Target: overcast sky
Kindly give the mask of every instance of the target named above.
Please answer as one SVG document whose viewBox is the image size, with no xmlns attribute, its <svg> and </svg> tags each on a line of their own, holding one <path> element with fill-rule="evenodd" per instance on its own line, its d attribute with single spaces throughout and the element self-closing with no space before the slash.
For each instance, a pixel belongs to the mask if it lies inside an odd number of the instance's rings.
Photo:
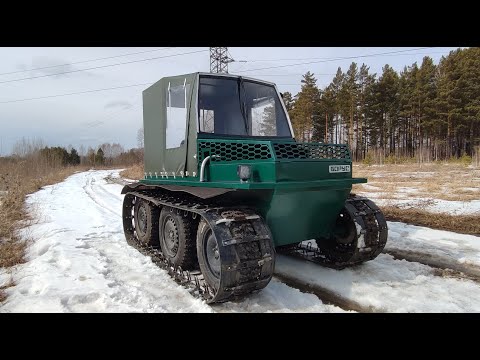
<svg viewBox="0 0 480 360">
<path fill-rule="evenodd" d="M 137 146 L 136 134 L 142 123 L 142 91 L 149 85 L 143 85 L 111 90 L 25 101 L 19 100 L 140 84 L 151 84 L 166 76 L 201 71 L 209 72 L 209 48 L 106 48 L 102 47 L 90 48 L 0 48 L 0 155 L 9 154 L 14 143 L 23 137 L 42 139 L 47 145 L 73 146 L 78 149 L 82 144 L 93 147 L 105 142 L 118 142 L 127 149 Z M 280 91 L 289 91 L 295 95 L 300 89 L 301 75 L 308 71 L 313 72 L 321 89 L 330 82 L 338 67 L 346 70 L 352 61 L 370 66 L 371 72 L 379 74 L 386 62 L 398 71 L 415 62 L 421 64 L 423 56 L 430 55 L 437 64 L 439 59 L 455 48 L 300 48 L 232 48 L 228 50 L 235 60 L 229 67 L 230 73 L 260 78 L 277 83 Z M 103 66 L 125 62 L 132 63 L 115 66 Z M 358 57 L 346 59 L 338 59 L 345 57 Z M 116 57 L 132 53 L 138 54 Z M 178 56 L 170 55 L 191 53 Z M 108 57 L 102 60 L 89 61 Z M 153 59 L 145 61 L 136 60 Z"/>
</svg>

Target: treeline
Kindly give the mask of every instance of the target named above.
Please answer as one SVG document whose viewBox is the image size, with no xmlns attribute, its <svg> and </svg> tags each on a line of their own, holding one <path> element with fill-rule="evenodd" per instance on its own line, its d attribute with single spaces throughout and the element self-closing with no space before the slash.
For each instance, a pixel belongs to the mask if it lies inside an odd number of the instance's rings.
<svg viewBox="0 0 480 360">
<path fill-rule="evenodd" d="M 143 149 L 131 149 L 126 151 L 123 146 L 117 143 L 109 144 L 111 143 L 105 143 L 95 148 L 89 147 L 86 152 L 83 147 L 80 148 L 82 153 L 81 160 L 81 164 L 93 166 L 97 165 L 118 166 L 128 166 L 143 162 Z"/>
<path fill-rule="evenodd" d="M 345 73 L 340 67 L 331 83 L 324 89 L 317 88 L 315 76 L 308 71 L 303 77 L 301 91 L 293 97 L 291 93 L 284 93 L 284 100 L 294 127 L 297 139 L 301 141 L 317 141 L 349 144 L 355 161 L 374 156 L 381 159 L 388 157 L 403 158 L 415 158 L 421 161 L 441 160 L 465 156 L 470 157 L 480 153 L 480 48 L 469 48 L 452 51 L 436 65 L 430 57 L 424 57 L 420 66 L 416 63 L 405 67 L 399 74 L 389 65 L 384 65 L 381 76 L 370 73 L 369 67 L 363 64 L 359 67 L 354 61 Z"/>
<path fill-rule="evenodd" d="M 42 140 L 34 139 L 32 140 L 23 138 L 15 144 L 13 148 L 13 154 L 9 159 L 16 160 L 35 159 L 35 163 L 50 167 L 62 167 L 71 165 L 102 166 L 129 166 L 143 162 L 143 149 L 135 149 L 125 150 L 123 146 L 117 143 L 104 143 L 94 148 L 89 146 L 87 150 L 82 144 L 78 150 L 70 145 L 66 147 L 51 147 L 45 146 Z M 8 161 L 8 158 L 3 159 Z"/>
</svg>

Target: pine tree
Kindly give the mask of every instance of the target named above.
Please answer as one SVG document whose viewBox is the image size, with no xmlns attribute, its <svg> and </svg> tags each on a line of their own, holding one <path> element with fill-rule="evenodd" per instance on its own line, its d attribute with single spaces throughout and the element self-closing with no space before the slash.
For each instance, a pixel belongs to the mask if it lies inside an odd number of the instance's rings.
<svg viewBox="0 0 480 360">
<path fill-rule="evenodd" d="M 72 165 L 79 165 L 80 163 L 80 157 L 78 154 L 77 150 L 74 148 L 72 148 L 68 157 L 68 163 Z"/>
<path fill-rule="evenodd" d="M 358 160 L 365 157 L 368 147 L 368 122 L 369 108 L 371 107 L 371 103 L 373 92 L 373 86 L 375 82 L 375 75 L 369 74 L 369 67 L 362 63 L 358 76 L 358 82 L 359 100 L 358 98 L 359 109 L 357 129 L 357 152 L 355 158 Z"/>
<path fill-rule="evenodd" d="M 294 100 L 291 93 L 289 92 L 284 92 L 283 95 L 283 101 L 288 112 L 290 113 L 293 108 L 294 104 Z"/>
<path fill-rule="evenodd" d="M 309 72 L 303 76 L 301 92 L 292 99 L 290 94 L 284 97 L 299 140 L 307 141 L 311 140 L 350 144 L 354 159 L 359 160 L 366 156 L 367 152 L 373 150 L 381 157 L 388 155 L 415 157 L 420 161 L 436 159 L 437 160 L 465 155 L 473 156 L 477 150 L 480 155 L 480 48 L 465 48 L 450 52 L 447 56 L 442 57 L 437 66 L 430 57 L 424 57 L 420 66 L 415 63 L 404 67 L 399 74 L 387 64 L 383 67 L 381 77 L 369 73 L 369 68 L 364 64 L 359 68 L 353 62 L 345 74 L 340 67 L 329 85 L 323 90 L 317 89 L 315 77 Z"/>
<path fill-rule="evenodd" d="M 383 71 L 382 75 L 379 79 L 377 88 L 378 102 L 377 104 L 381 114 L 380 123 L 380 143 L 379 145 L 385 155 L 388 147 L 388 153 L 393 155 L 395 152 L 395 135 L 398 117 L 398 74 L 389 65 L 385 65 L 382 69 Z"/>
<path fill-rule="evenodd" d="M 316 80 L 312 73 L 308 72 L 303 76 L 301 90 L 297 95 L 295 102 L 295 106 L 292 110 L 292 124 L 298 139 L 302 141 L 309 141 L 312 139 L 314 118 L 320 116 L 320 92 L 316 85 Z"/>
<path fill-rule="evenodd" d="M 347 123 L 348 139 L 348 143 L 353 153 L 356 153 L 356 145 L 354 142 L 354 137 L 355 125 L 357 122 L 357 111 L 359 94 L 358 77 L 358 71 L 357 64 L 353 61 L 347 72 L 346 77 L 344 84 L 346 93 L 346 99 L 345 103 L 346 107 L 345 112 L 346 112 L 345 117 L 349 119 Z"/>
<path fill-rule="evenodd" d="M 332 101 L 333 116 L 332 127 L 333 125 L 332 134 L 332 142 L 337 143 L 343 142 L 341 137 L 342 131 L 342 123 L 340 115 L 341 110 L 342 106 L 341 95 L 341 91 L 345 77 L 340 66 L 337 70 L 336 74 L 331 83 L 327 88 L 328 96 Z"/>
</svg>

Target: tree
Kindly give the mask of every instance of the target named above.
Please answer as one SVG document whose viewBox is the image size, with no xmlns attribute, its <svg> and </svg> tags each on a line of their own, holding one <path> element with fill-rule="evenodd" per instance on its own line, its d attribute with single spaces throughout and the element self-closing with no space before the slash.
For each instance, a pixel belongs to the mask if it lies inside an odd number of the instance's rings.
<svg viewBox="0 0 480 360">
<path fill-rule="evenodd" d="M 379 121 L 380 133 L 380 146 L 384 155 L 387 151 L 391 154 L 394 154 L 395 150 L 395 136 L 398 117 L 398 74 L 387 64 L 382 68 L 383 72 L 378 81 L 377 92 L 377 108 L 380 112 L 381 118 L 377 119 Z"/>
<path fill-rule="evenodd" d="M 420 66 L 415 63 L 405 67 L 398 74 L 388 63 L 383 67 L 380 76 L 369 73 L 369 68 L 364 64 L 359 68 L 353 62 L 345 74 L 339 66 L 333 80 L 322 90 L 317 88 L 313 74 L 309 72 L 303 76 L 301 91 L 293 97 L 285 92 L 284 100 L 289 112 L 298 139 L 304 141 L 321 141 L 339 143 L 349 142 L 354 159 L 361 160 L 369 151 L 373 151 L 377 158 L 407 156 L 416 158 L 420 161 L 437 160 L 467 155 L 472 156 L 480 152 L 480 48 L 456 49 L 441 59 L 437 66 L 429 56 L 424 57 Z"/>
<path fill-rule="evenodd" d="M 105 163 L 105 158 L 104 153 L 101 147 L 100 147 L 97 152 L 95 156 L 95 164 L 98 165 L 104 165 Z"/>
<path fill-rule="evenodd" d="M 368 142 L 369 138 L 367 130 L 368 130 L 368 123 L 370 108 L 372 104 L 375 80 L 375 74 L 369 74 L 369 67 L 364 64 L 361 65 L 358 75 L 358 119 L 356 131 L 357 136 L 356 139 L 356 148 L 355 159 L 358 160 L 365 157 L 368 147 Z"/>
<path fill-rule="evenodd" d="M 68 163 L 72 165 L 79 165 L 80 163 L 80 157 L 76 149 L 72 147 L 68 158 Z"/>
<path fill-rule="evenodd" d="M 343 131 L 342 126 L 342 121 L 340 116 L 341 106 L 341 91 L 345 77 L 340 66 L 337 70 L 336 74 L 331 83 L 327 88 L 326 92 L 328 92 L 329 96 L 332 100 L 332 108 L 334 116 L 332 120 L 332 127 L 333 125 L 332 134 L 332 142 L 338 143 L 342 143 L 342 135 L 341 137 Z"/>
<path fill-rule="evenodd" d="M 289 92 L 284 92 L 283 95 L 283 101 L 288 112 L 290 114 L 294 106 L 294 100 L 291 93 Z"/>
<path fill-rule="evenodd" d="M 46 147 L 41 149 L 39 153 L 41 158 L 51 167 L 55 168 L 56 167 L 66 166 L 69 162 L 69 155 L 66 149 L 62 147 Z"/>
<path fill-rule="evenodd" d="M 108 165 L 113 165 L 115 161 L 115 160 L 124 150 L 123 146 L 117 143 L 109 144 L 111 143 L 105 143 L 101 145 L 100 146 L 104 154 L 105 159 L 105 163 Z"/>
<path fill-rule="evenodd" d="M 320 116 L 320 101 L 321 95 L 319 90 L 316 85 L 316 80 L 311 72 L 307 72 L 303 77 L 301 90 L 299 94 L 296 95 L 295 106 L 292 111 L 292 124 L 297 135 L 297 137 L 303 141 L 309 141 L 312 139 L 314 118 Z"/>
<path fill-rule="evenodd" d="M 95 164 L 95 150 L 93 148 L 89 147 L 87 151 L 87 156 L 86 156 L 88 164 L 92 166 L 96 165 Z"/>
<path fill-rule="evenodd" d="M 345 101 L 344 116 L 350 120 L 347 123 L 348 139 L 348 143 L 352 151 L 355 152 L 356 148 L 354 141 L 354 132 L 355 124 L 357 121 L 357 112 L 359 92 L 358 79 L 358 71 L 357 64 L 353 61 L 346 74 L 346 77 L 344 83 Z"/>
</svg>

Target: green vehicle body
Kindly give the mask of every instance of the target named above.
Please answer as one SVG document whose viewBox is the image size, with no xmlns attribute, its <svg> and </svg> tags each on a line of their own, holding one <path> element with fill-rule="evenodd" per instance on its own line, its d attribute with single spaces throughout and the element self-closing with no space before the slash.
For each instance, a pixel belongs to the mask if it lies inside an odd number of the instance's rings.
<svg viewBox="0 0 480 360">
<path fill-rule="evenodd" d="M 354 184 L 367 183 L 367 178 L 352 178 L 352 162 L 348 146 L 344 144 L 300 143 L 295 140 L 292 132 L 290 137 L 228 137 L 199 131 L 199 115 L 198 92 L 200 77 L 219 77 L 223 75 L 194 73 L 179 76 L 164 78 L 144 91 L 145 173 L 142 184 L 160 186 L 174 185 L 183 187 L 193 193 L 198 189 L 205 188 L 229 189 L 226 193 L 238 204 L 247 205 L 257 209 L 268 225 L 273 236 L 275 246 L 289 245 L 305 240 L 331 236 L 335 230 L 335 221 L 344 206 Z M 167 148 L 168 131 L 167 114 L 171 90 L 183 87 L 184 91 L 185 124 L 183 140 L 174 148 Z M 248 166 L 251 174 L 247 180 L 241 180 L 238 174 L 238 166 Z M 202 182 L 199 175 L 204 161 L 204 176 Z M 289 123 L 288 114 L 281 102 Z"/>
</svg>

